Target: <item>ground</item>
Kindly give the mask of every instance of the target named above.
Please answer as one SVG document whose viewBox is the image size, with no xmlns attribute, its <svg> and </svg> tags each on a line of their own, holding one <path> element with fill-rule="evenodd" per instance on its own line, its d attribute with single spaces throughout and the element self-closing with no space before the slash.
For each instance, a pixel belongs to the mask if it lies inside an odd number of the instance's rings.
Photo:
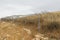
<svg viewBox="0 0 60 40">
<path fill-rule="evenodd" d="M 28 16 L 15 19 L 8 19 L 4 18 L 6 19 L 1 19 L 0 22 L 0 40 L 59 40 L 60 38 L 60 12 L 46 12 L 48 13 L 43 14 L 45 13 L 41 14 L 30 15 Z M 39 23 L 40 22 L 40 25 L 38 25 Z M 39 20 L 40 18 L 40 21 Z"/>
</svg>

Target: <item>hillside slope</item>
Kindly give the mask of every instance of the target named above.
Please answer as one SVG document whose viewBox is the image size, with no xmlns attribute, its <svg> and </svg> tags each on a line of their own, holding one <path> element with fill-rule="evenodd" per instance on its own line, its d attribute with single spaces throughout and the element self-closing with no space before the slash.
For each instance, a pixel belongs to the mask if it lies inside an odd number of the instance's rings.
<svg viewBox="0 0 60 40">
<path fill-rule="evenodd" d="M 40 14 L 36 14 L 22 17 L 12 18 L 11 20 L 11 17 L 7 17 L 9 18 L 5 17 L 7 18 L 1 18 L 0 21 L 0 40 L 59 40 L 60 38 L 60 12 L 48 12 L 46 13 Z"/>
</svg>

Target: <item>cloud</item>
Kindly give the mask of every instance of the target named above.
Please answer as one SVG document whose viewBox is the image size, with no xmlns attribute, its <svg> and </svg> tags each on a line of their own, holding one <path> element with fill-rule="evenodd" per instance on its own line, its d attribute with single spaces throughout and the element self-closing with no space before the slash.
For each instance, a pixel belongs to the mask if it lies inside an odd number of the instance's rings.
<svg viewBox="0 0 60 40">
<path fill-rule="evenodd" d="M 25 5 L 20 5 L 10 4 L 6 4 L 2 6 L 0 6 L 0 14 L 1 16 L 0 17 L 3 17 L 13 15 L 26 15 L 30 13 L 33 13 L 29 10 L 33 8 L 30 6 L 25 6 L 27 5 L 23 6 Z"/>
<path fill-rule="evenodd" d="M 35 4 L 33 9 L 31 9 L 31 10 L 36 13 L 43 11 L 46 11 L 44 10 L 49 11 L 56 11 L 60 10 L 60 0 L 43 0 L 40 2 L 39 0 L 40 4 L 37 2 L 36 5 L 37 3 L 37 7 Z"/>
<path fill-rule="evenodd" d="M 49 11 L 55 11 L 60 10 L 60 0 L 0 0 L 0 17 L 3 17 L 11 15 L 24 15 L 37 13 L 42 11 L 46 11 L 44 10 Z"/>
</svg>

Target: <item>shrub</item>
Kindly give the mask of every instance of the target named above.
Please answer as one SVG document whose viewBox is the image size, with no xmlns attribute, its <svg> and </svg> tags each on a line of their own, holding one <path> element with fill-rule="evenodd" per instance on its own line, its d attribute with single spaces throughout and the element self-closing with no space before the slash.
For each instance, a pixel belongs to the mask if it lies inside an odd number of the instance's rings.
<svg viewBox="0 0 60 40">
<path fill-rule="evenodd" d="M 59 29 L 60 27 L 59 23 L 57 22 L 51 22 L 51 23 L 47 25 L 47 30 L 51 32 Z"/>
<path fill-rule="evenodd" d="M 60 26 L 58 22 L 52 21 L 54 22 L 50 22 L 45 25 L 42 24 L 41 28 L 40 29 L 41 33 L 46 33 L 50 32 L 50 33 L 59 29 L 60 29 Z"/>
</svg>

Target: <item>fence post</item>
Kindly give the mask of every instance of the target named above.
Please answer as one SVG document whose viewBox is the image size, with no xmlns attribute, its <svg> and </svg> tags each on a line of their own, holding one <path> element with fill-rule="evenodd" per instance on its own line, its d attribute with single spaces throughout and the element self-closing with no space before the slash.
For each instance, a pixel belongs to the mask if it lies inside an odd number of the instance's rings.
<svg viewBox="0 0 60 40">
<path fill-rule="evenodd" d="M 40 33 L 40 13 L 38 16 L 38 30 Z"/>
</svg>

